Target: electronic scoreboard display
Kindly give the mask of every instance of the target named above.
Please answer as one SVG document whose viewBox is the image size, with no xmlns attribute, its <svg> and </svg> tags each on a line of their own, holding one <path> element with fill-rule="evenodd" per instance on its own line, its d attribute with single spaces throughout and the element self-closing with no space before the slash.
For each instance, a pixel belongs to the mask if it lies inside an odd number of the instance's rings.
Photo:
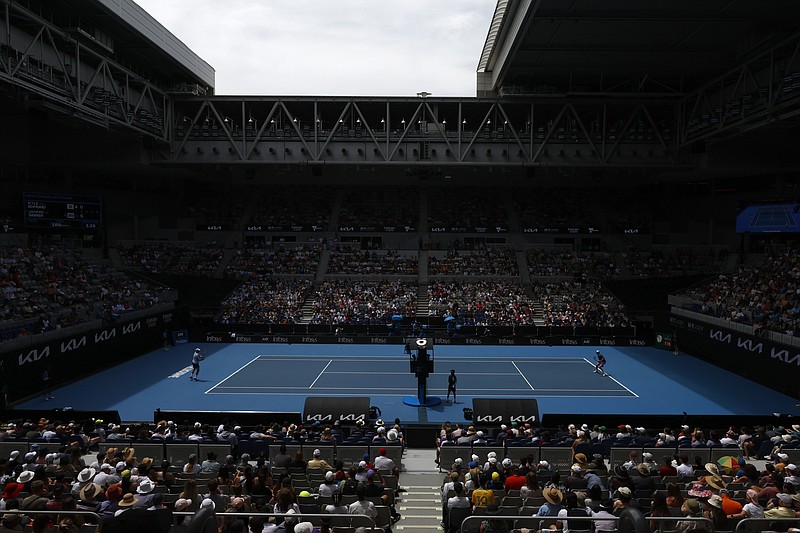
<svg viewBox="0 0 800 533">
<path fill-rule="evenodd" d="M 794 203 L 778 203 L 776 204 L 762 204 L 743 206 L 736 218 L 736 233 L 800 233 L 800 204 Z"/>
<path fill-rule="evenodd" d="M 100 196 L 66 194 L 36 193 L 25 192 L 23 196 L 23 211 L 24 225 L 29 229 L 56 231 L 85 231 L 92 232 L 99 231 L 102 226 L 102 201 Z"/>
</svg>

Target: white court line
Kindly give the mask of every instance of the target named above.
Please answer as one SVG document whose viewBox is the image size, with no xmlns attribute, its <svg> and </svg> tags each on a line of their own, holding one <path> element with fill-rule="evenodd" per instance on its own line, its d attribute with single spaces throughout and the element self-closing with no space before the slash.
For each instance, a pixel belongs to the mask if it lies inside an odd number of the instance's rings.
<svg viewBox="0 0 800 533">
<path fill-rule="evenodd" d="M 377 361 L 408 361 L 408 356 L 387 356 L 375 355 L 355 356 L 351 355 L 344 357 L 336 357 L 336 361 L 359 362 L 363 362 L 364 359 L 373 359 Z M 276 354 L 272 355 L 260 354 L 256 358 L 270 361 L 279 360 L 289 360 L 296 361 L 298 357 L 293 357 L 289 354 Z M 317 356 L 304 357 L 301 359 L 305 361 L 322 360 L 327 360 L 328 358 L 321 355 L 315 355 Z"/>
<path fill-rule="evenodd" d="M 556 359 L 528 359 L 522 360 L 516 359 L 520 362 L 531 363 L 572 363 L 570 364 L 578 363 L 582 364 L 584 360 L 580 359 L 570 359 L 566 360 Z"/>
<path fill-rule="evenodd" d="M 491 359 L 492 362 L 505 363 L 512 363 L 516 360 L 521 362 L 532 363 L 578 363 L 582 364 L 585 359 L 572 357 L 563 359 L 530 357 L 530 359 L 520 360 L 521 359 L 509 360 L 494 358 Z M 403 357 L 393 356 L 368 355 L 366 356 L 358 356 L 336 357 L 335 362 L 356 362 L 363 363 L 365 359 L 373 359 L 377 362 L 394 361 L 408 362 L 408 356 Z M 484 363 L 486 359 L 481 359 L 476 357 L 458 356 L 450 356 L 446 357 L 436 357 L 435 360 L 440 360 L 468 362 Z M 256 359 L 271 361 L 280 360 L 287 360 L 296 361 L 299 359 L 288 354 L 281 354 L 269 355 L 261 354 L 256 356 Z M 330 358 L 319 355 L 320 356 L 303 357 L 302 361 L 324 361 Z"/>
<path fill-rule="evenodd" d="M 545 395 L 540 398 L 632 398 L 627 394 L 623 395 Z M 482 394 L 481 397 L 500 398 L 511 396 L 516 396 L 529 397 L 529 391 L 524 392 L 500 394 Z M 371 397 L 382 397 L 397 398 L 398 395 L 413 395 L 416 391 L 409 390 L 404 392 L 394 393 L 386 393 L 370 394 Z M 264 394 L 257 392 L 213 392 L 211 394 L 247 395 L 260 394 Z M 307 392 L 300 393 L 282 392 L 282 396 L 296 396 L 307 397 Z M 333 397 L 347 397 L 352 396 L 344 393 L 329 392 L 325 395 Z M 444 389 L 440 392 L 444 394 Z"/>
<path fill-rule="evenodd" d="M 626 386 L 613 377 L 607 374 L 607 378 L 608 377 L 626 390 L 635 397 L 638 398 L 640 396 Z"/>
<path fill-rule="evenodd" d="M 168 376 L 168 378 L 179 378 L 181 377 L 192 370 L 192 366 L 190 365 L 191 366 L 187 366 L 180 370 Z"/>
<path fill-rule="evenodd" d="M 459 372 L 458 375 L 474 375 L 485 376 L 489 375 L 494 376 L 516 376 L 519 374 L 511 372 L 509 373 L 499 372 Z M 349 375 L 354 374 L 361 374 L 374 375 L 376 371 L 363 372 L 357 371 L 353 372 L 345 371 L 329 371 L 328 374 L 345 374 Z M 410 372 L 406 371 L 407 372 L 381 372 L 381 375 L 410 375 Z M 449 372 L 434 372 L 429 375 L 449 375 Z"/>
<path fill-rule="evenodd" d="M 619 389 L 560 389 L 562 388 L 556 389 L 545 389 L 539 388 L 541 389 L 535 389 L 539 392 L 565 391 L 573 392 L 576 391 L 599 392 L 620 392 Z"/>
<path fill-rule="evenodd" d="M 606 377 L 610 378 L 611 380 L 615 382 L 627 391 L 632 395 L 637 398 L 640 396 L 633 391 L 606 372 Z M 594 367 L 596 365 L 587 359 L 585 358 L 584 358 L 584 361 L 590 365 Z M 605 372 L 604 368 L 603 371 Z"/>
<path fill-rule="evenodd" d="M 258 358 L 258 356 L 246 363 L 238 369 L 233 372 L 206 391 L 205 390 L 204 394 L 208 394 L 223 383 L 252 363 Z"/>
<path fill-rule="evenodd" d="M 326 365 L 320 372 L 317 377 L 308 388 L 310 389 L 313 388 L 314 384 L 318 381 L 328 367 L 333 361 L 333 359 L 330 359 Z"/>
<path fill-rule="evenodd" d="M 519 369 L 514 361 L 512 361 L 513 366 L 514 366 L 519 374 L 526 382 L 530 388 L 531 390 L 535 390 L 531 383 L 529 381 Z"/>
<path fill-rule="evenodd" d="M 282 389 L 294 390 L 299 389 L 305 390 L 305 388 L 300 386 L 229 386 L 225 386 L 221 387 L 217 385 L 218 388 L 227 389 L 252 389 L 256 390 L 261 389 L 265 390 Z M 501 388 L 482 388 L 480 389 L 461 389 L 464 391 L 474 391 L 475 393 L 479 393 L 484 390 L 493 391 L 491 390 L 500 391 L 517 391 L 521 394 L 530 392 L 526 390 Z M 347 387 L 348 390 L 377 390 L 373 387 Z M 320 387 L 323 389 L 327 388 L 338 389 L 341 387 L 330 386 L 332 387 Z M 393 389 L 389 388 L 389 390 L 407 390 L 405 389 Z M 386 388 L 382 389 L 376 389 L 379 390 L 386 390 Z M 409 388 L 408 390 L 417 390 Z M 432 389 L 436 391 L 440 389 Z M 447 389 L 442 389 L 440 390 L 444 391 Z"/>
</svg>

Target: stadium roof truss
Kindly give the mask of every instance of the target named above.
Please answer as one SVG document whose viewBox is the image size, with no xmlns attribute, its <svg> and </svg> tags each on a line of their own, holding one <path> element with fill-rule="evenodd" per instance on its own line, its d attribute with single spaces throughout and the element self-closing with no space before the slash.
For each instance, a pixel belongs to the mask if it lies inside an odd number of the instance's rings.
<svg viewBox="0 0 800 533">
<path fill-rule="evenodd" d="M 679 134 L 679 145 L 706 140 L 713 142 L 756 128 L 779 123 L 796 125 L 800 111 L 800 29 L 756 54 L 736 67 L 700 87 L 686 96 L 680 103 L 681 124 L 682 128 Z"/>
<path fill-rule="evenodd" d="M 595 8 L 578 1 L 565 10 L 559 0 L 499 0 L 478 72 L 491 77 L 492 98 L 440 98 L 421 93 L 416 97 L 362 97 L 214 96 L 204 82 L 213 81 L 213 69 L 170 35 L 164 37 L 157 22 L 129 0 L 62 0 L 40 3 L 5 0 L 0 7 L 0 93 L 26 107 L 46 111 L 48 118 L 74 124 L 86 123 L 156 141 L 148 144 L 150 163 L 163 166 L 232 165 L 405 165 L 530 167 L 643 168 L 692 171 L 701 167 L 703 147 L 756 128 L 794 128 L 800 118 L 800 30 L 794 17 L 800 6 L 781 0 L 778 6 L 754 15 L 764 34 L 755 32 L 748 13 L 749 0 L 678 5 L 664 0 L 630 9 Z M 739 47 L 736 32 L 745 30 L 753 41 Z M 112 35 L 110 44 L 97 37 L 100 28 Z M 775 27 L 783 9 L 788 13 L 785 24 Z"/>
<path fill-rule="evenodd" d="M 681 151 L 674 133 L 678 99 L 601 96 L 580 98 L 551 95 L 535 98 L 483 99 L 461 98 L 222 97 L 174 98 L 174 140 L 171 151 L 163 150 L 154 162 L 168 164 L 201 163 L 248 164 L 424 164 L 449 165 L 632 167 L 695 167 L 693 155 Z"/>
<path fill-rule="evenodd" d="M 15 3 L 4 2 L 0 15 L 3 19 L 0 25 L 0 78 L 0 90 L 9 93 L 29 106 L 54 111 L 53 118 L 76 118 L 105 127 L 117 126 L 166 141 L 169 137 L 164 119 L 169 99 L 166 93 L 130 69 L 112 60 L 100 45 L 94 44 L 81 36 L 80 30 L 69 32 Z"/>
<path fill-rule="evenodd" d="M 607 95 L 618 93 L 681 98 L 675 123 L 676 144 L 679 149 L 700 141 L 714 143 L 761 126 L 796 126 L 800 97 L 800 3 L 790 0 L 776 0 L 766 3 L 755 0 L 709 0 L 701 2 L 676 2 L 672 0 L 593 2 L 586 0 L 498 0 L 478 67 L 478 94 L 494 94 L 504 97 L 528 97 L 551 93 L 575 96 L 585 94 Z"/>
</svg>

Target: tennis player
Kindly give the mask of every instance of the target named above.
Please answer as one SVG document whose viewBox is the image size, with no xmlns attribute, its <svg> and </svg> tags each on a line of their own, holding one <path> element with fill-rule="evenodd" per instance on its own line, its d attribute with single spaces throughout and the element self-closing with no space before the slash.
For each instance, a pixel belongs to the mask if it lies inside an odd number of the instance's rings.
<svg viewBox="0 0 800 533">
<path fill-rule="evenodd" d="M 189 380 L 199 381 L 200 361 L 204 359 L 201 349 L 199 347 L 195 349 L 192 358 L 192 369 Z"/>
<path fill-rule="evenodd" d="M 452 391 L 453 397 L 453 403 L 457 403 L 456 398 L 456 393 L 457 377 L 454 369 L 451 369 L 448 378 L 447 401 L 449 402 L 450 395 Z"/>
<path fill-rule="evenodd" d="M 599 350 L 597 350 L 594 358 L 595 362 L 595 373 L 599 373 L 603 376 L 609 375 L 604 371 L 604 367 L 606 364 L 606 358 L 601 354 Z"/>
</svg>

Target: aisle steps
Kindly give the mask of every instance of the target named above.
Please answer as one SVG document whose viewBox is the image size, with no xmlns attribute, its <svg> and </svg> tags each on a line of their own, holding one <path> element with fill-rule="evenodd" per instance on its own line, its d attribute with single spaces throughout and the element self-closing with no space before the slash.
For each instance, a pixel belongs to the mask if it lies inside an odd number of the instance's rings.
<svg viewBox="0 0 800 533">
<path fill-rule="evenodd" d="M 442 505 L 440 491 L 443 475 L 436 472 L 434 460 L 435 454 L 434 450 L 413 449 L 407 450 L 403 462 L 405 468 L 400 477 L 400 486 L 406 490 L 396 502 L 397 510 L 403 518 L 393 527 L 393 531 L 442 531 L 440 524 L 442 517 Z"/>
</svg>

